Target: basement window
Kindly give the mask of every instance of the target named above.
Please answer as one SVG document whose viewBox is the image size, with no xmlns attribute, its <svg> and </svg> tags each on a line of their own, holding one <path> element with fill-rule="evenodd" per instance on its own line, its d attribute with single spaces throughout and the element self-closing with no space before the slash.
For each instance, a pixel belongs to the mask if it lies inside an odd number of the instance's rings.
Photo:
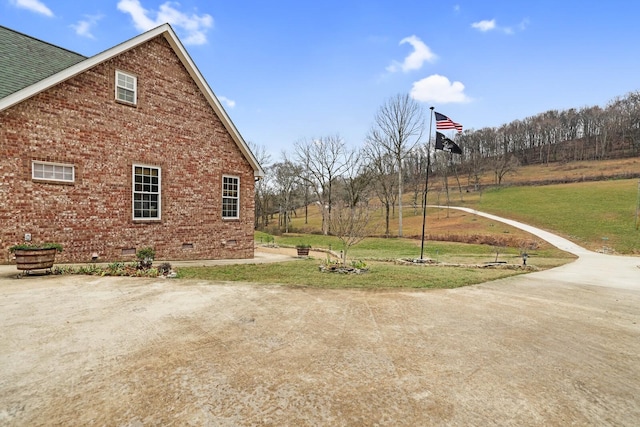
<svg viewBox="0 0 640 427">
<path fill-rule="evenodd" d="M 157 167 L 138 165 L 133 165 L 133 220 L 161 220 L 161 169 Z"/>
<path fill-rule="evenodd" d="M 129 104 L 136 105 L 137 101 L 137 77 L 130 74 L 125 73 L 121 71 L 116 71 L 116 91 L 115 95 L 117 100 Z"/>
<path fill-rule="evenodd" d="M 32 161 L 32 179 L 58 182 L 73 183 L 75 180 L 75 169 L 73 165 L 38 161 Z"/>
</svg>

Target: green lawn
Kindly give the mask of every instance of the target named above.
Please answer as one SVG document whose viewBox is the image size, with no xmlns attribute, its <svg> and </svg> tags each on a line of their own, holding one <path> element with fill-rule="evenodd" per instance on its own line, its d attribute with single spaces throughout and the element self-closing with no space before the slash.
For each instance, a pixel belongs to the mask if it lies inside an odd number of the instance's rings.
<svg viewBox="0 0 640 427">
<path fill-rule="evenodd" d="M 520 253 L 520 248 L 497 248 L 486 245 L 436 241 L 425 241 L 423 257 L 450 263 L 465 263 L 469 264 L 495 261 L 497 249 L 499 251 L 498 260 L 513 263 L 519 263 Z M 393 260 L 400 258 L 420 258 L 421 244 L 419 240 L 400 238 L 366 238 L 361 242 L 351 247 L 348 252 L 348 258 L 370 261 Z M 314 249 L 331 250 L 339 254 L 340 244 L 336 237 L 312 234 L 290 234 L 279 236 L 271 236 L 257 231 L 255 237 L 256 243 L 274 242 L 281 247 L 293 247 L 299 244 L 310 244 Z M 542 249 L 527 251 L 538 261 L 537 265 L 545 268 L 560 265 L 573 257 L 553 247 L 546 245 Z"/>
<path fill-rule="evenodd" d="M 600 249 L 604 244 L 620 253 L 640 253 L 640 232 L 635 227 L 638 181 L 634 179 L 533 187 L 505 187 L 486 191 L 479 197 L 469 196 L 468 206 L 533 225 L 564 236 L 591 249 Z M 349 259 L 365 260 L 369 264 L 370 272 L 360 275 L 342 275 L 319 272 L 318 266 L 323 260 L 313 259 L 274 264 L 237 265 L 201 268 L 179 268 L 179 277 L 219 281 L 234 281 L 328 288 L 364 288 L 377 289 L 400 288 L 453 288 L 487 281 L 522 273 L 514 270 L 486 269 L 458 267 L 418 267 L 382 262 L 402 258 L 420 258 L 420 241 L 400 238 L 368 238 L 348 250 Z M 482 245 L 426 241 L 424 257 L 448 263 L 479 264 L 495 260 L 498 249 L 498 260 L 514 264 L 520 264 L 519 248 L 498 248 Z M 299 244 L 308 244 L 317 249 L 340 251 L 341 247 L 337 238 L 316 234 L 290 234 L 276 237 L 258 232 L 255 237 L 257 244 L 273 242 L 280 246 L 294 247 Z M 543 268 L 550 268 L 570 261 L 572 256 L 544 244 L 539 250 L 530 251 L 529 264 Z"/>
<path fill-rule="evenodd" d="M 520 270 L 433 266 L 397 265 L 392 262 L 399 258 L 415 259 L 420 257 L 420 241 L 398 238 L 369 238 L 350 248 L 349 260 L 365 260 L 370 271 L 356 276 L 322 272 L 318 268 L 325 258 L 310 259 L 270 264 L 246 264 L 206 267 L 183 267 L 178 269 L 179 278 L 217 281 L 244 282 L 325 288 L 357 288 L 380 289 L 403 288 L 455 288 L 524 273 Z M 424 257 L 447 263 L 480 264 L 495 261 L 496 255 L 495 249 L 488 246 L 443 242 L 426 242 Z M 292 234 L 274 237 L 257 231 L 255 239 L 258 244 L 274 243 L 282 247 L 293 247 L 299 244 L 310 244 L 315 249 L 339 251 L 339 242 L 335 237 L 311 234 Z M 564 264 L 573 258 L 569 255 L 553 247 L 531 252 L 529 264 L 542 268 L 549 268 Z M 520 264 L 521 260 L 518 248 L 499 249 L 498 260 L 513 264 Z"/>
<path fill-rule="evenodd" d="M 591 249 L 598 249 L 605 245 L 614 249 L 620 253 L 627 254 L 640 253 L 640 232 L 635 227 L 635 220 L 638 192 L 638 180 L 632 179 L 531 187 L 509 187 L 490 190 L 484 193 L 477 209 L 524 222 L 564 236 Z"/>
<path fill-rule="evenodd" d="M 454 288 L 488 281 L 522 273 L 515 270 L 442 267 L 408 266 L 377 262 L 368 263 L 369 272 L 360 274 L 342 274 L 321 272 L 318 267 L 321 260 L 308 259 L 272 264 L 244 264 L 209 267 L 191 267 L 178 269 L 179 278 L 218 281 L 247 282 L 262 284 L 275 284 L 322 288 L 358 288 L 377 289 L 410 288 L 432 289 L 437 288 Z"/>
</svg>

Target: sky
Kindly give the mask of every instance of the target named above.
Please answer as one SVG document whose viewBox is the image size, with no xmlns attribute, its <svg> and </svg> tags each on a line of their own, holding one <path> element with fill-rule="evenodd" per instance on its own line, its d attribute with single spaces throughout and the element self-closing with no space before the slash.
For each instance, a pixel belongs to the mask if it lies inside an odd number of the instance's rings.
<svg viewBox="0 0 640 427">
<path fill-rule="evenodd" d="M 169 1 L 141 0 L 0 0 L 0 25 L 90 57 L 166 22 L 170 23 L 207 82 L 246 141 L 265 148 L 274 161 L 292 153 L 294 141 L 340 135 L 349 147 L 361 147 L 372 126 L 377 110 L 394 95 L 407 94 L 424 106 L 427 126 L 430 106 L 471 130 L 497 126 L 550 110 L 601 106 L 640 88 L 640 2 L 629 0 L 590 1 L 578 0 L 462 0 L 328 0 L 311 2 L 303 0 L 191 0 Z"/>
</svg>

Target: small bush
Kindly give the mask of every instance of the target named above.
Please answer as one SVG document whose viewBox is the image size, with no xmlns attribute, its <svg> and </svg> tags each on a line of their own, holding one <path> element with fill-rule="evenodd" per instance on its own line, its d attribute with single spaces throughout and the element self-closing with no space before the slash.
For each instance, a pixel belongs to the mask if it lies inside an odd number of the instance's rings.
<svg viewBox="0 0 640 427">
<path fill-rule="evenodd" d="M 172 269 L 172 267 L 170 263 L 166 262 L 164 262 L 157 267 L 158 273 L 164 275 L 168 275 Z"/>
<path fill-rule="evenodd" d="M 120 276 L 118 275 L 123 275 L 123 274 L 125 270 L 125 264 L 122 262 L 114 262 L 109 264 L 106 268 L 107 272 L 111 275 Z"/>
<path fill-rule="evenodd" d="M 77 267 L 77 269 L 76 274 L 93 275 L 105 275 L 103 274 L 102 274 L 104 270 L 100 267 L 94 264 L 86 264 L 88 265 L 84 265 Z"/>
<path fill-rule="evenodd" d="M 352 267 L 358 269 L 362 269 L 366 268 L 367 264 L 363 261 L 361 260 L 353 260 L 351 263 Z"/>
<path fill-rule="evenodd" d="M 136 256 L 138 259 L 138 268 L 143 270 L 150 269 L 153 263 L 155 256 L 155 250 L 151 247 L 146 247 L 137 251 Z"/>
<path fill-rule="evenodd" d="M 75 274 L 75 268 L 70 266 L 54 266 L 53 270 L 52 268 L 52 273 L 56 275 L 69 274 Z"/>
<path fill-rule="evenodd" d="M 66 274 L 88 275 L 101 276 L 116 276 L 139 277 L 156 277 L 160 275 L 160 270 L 155 268 L 140 269 L 138 263 L 132 263 L 126 264 L 122 262 L 114 262 L 104 267 L 94 264 L 88 264 L 75 267 L 73 266 L 56 266 L 52 269 L 53 274 L 61 275 Z M 162 265 L 168 265 L 170 270 L 170 263 L 165 263 Z"/>
</svg>

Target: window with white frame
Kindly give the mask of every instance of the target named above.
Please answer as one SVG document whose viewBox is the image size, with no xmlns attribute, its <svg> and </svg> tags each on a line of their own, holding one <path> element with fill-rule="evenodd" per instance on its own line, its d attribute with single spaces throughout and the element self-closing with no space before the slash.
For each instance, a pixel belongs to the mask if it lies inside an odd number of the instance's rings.
<svg viewBox="0 0 640 427">
<path fill-rule="evenodd" d="M 32 161 L 32 179 L 51 181 L 73 183 L 75 180 L 75 169 L 73 165 L 38 161 Z"/>
<path fill-rule="evenodd" d="M 116 99 L 120 101 L 135 105 L 137 102 L 137 79 L 135 76 L 125 73 L 121 71 L 116 71 Z"/>
<path fill-rule="evenodd" d="M 161 169 L 157 167 L 138 165 L 133 165 L 133 220 L 159 220 L 161 217 Z"/>
<path fill-rule="evenodd" d="M 239 218 L 239 178 L 232 176 L 223 176 L 222 212 L 222 217 L 225 219 L 235 219 Z"/>
</svg>

